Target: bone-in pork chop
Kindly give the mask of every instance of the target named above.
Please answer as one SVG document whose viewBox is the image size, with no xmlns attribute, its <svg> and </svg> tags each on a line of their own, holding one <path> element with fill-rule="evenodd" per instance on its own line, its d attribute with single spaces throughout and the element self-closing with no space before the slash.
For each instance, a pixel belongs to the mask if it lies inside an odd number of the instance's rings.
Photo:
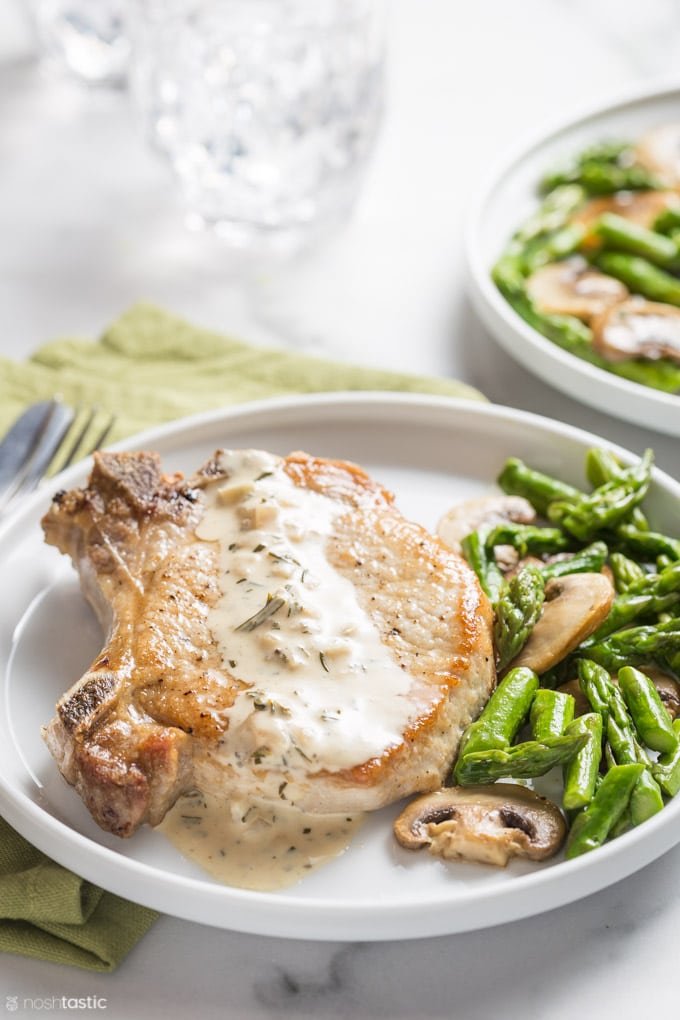
<svg viewBox="0 0 680 1020">
<path fill-rule="evenodd" d="M 46 540 L 74 559 L 83 589 L 107 631 L 105 647 L 82 678 L 62 697 L 43 735 L 65 778 L 75 786 L 96 821 L 110 832 L 129 837 L 141 823 L 157 824 L 180 795 L 195 788 L 221 796 L 290 804 L 310 813 L 370 811 L 411 794 L 439 787 L 466 726 L 480 711 L 494 684 L 490 606 L 468 564 L 420 526 L 403 518 L 390 495 L 357 466 L 296 453 L 284 458 L 252 450 L 218 452 L 192 479 L 163 475 L 155 453 L 98 454 L 87 488 L 58 493 L 43 521 Z"/>
</svg>

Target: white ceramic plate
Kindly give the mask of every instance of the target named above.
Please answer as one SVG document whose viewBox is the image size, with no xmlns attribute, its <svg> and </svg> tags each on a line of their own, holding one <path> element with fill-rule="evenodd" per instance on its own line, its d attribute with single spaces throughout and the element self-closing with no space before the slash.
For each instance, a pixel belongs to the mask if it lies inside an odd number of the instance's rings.
<svg viewBox="0 0 680 1020">
<path fill-rule="evenodd" d="M 466 227 L 466 253 L 472 300 L 486 326 L 508 353 L 536 375 L 574 398 L 617 417 L 672 435 L 680 435 L 680 396 L 664 393 L 621 378 L 598 368 L 564 351 L 533 329 L 511 308 L 490 279 L 490 271 L 514 232 L 538 205 L 537 186 L 544 174 L 575 155 L 588 144 L 612 138 L 634 139 L 646 129 L 680 119 L 680 89 L 677 84 L 673 88 L 629 94 L 617 102 L 590 110 L 523 144 L 491 172 L 475 200 Z"/>
<path fill-rule="evenodd" d="M 403 939 L 462 931 L 517 919 L 578 899 L 635 871 L 680 841 L 680 797 L 648 823 L 596 852 L 569 863 L 558 860 L 539 866 L 516 864 L 503 871 L 479 865 L 446 864 L 425 853 L 404 852 L 394 842 L 390 828 L 398 806 L 376 813 L 343 856 L 291 889 L 278 893 L 249 892 L 219 885 L 179 854 L 159 833 L 148 829 L 124 841 L 103 832 L 93 823 L 77 795 L 62 779 L 40 738 L 39 727 L 52 717 L 55 700 L 83 671 L 101 647 L 101 635 L 79 592 L 70 563 L 43 543 L 38 520 L 48 505 L 49 492 L 33 497 L 0 533 L 2 604 L 0 615 L 0 813 L 28 839 L 61 863 L 117 894 L 177 916 L 225 928 L 268 935 L 331 940 Z M 147 433 L 124 445 L 161 451 L 167 469 L 191 472 L 219 446 L 257 446 L 283 454 L 295 449 L 358 461 L 395 492 L 404 513 L 433 528 L 442 512 L 455 500 L 494 490 L 493 482 L 507 457 L 514 455 L 582 486 L 585 449 L 599 441 L 589 434 L 523 412 L 451 399 L 391 394 L 342 394 L 266 402 L 190 419 Z M 646 505 L 654 524 L 667 532 L 677 528 L 680 485 L 658 472 Z M 68 470 L 54 485 L 67 488 L 84 480 L 87 465 Z"/>
</svg>

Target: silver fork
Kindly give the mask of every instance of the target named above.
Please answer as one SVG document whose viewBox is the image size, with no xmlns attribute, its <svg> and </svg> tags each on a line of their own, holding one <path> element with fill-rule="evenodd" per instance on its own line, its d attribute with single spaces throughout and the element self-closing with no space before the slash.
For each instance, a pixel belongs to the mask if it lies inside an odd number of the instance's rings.
<svg viewBox="0 0 680 1020">
<path fill-rule="evenodd" d="M 85 410 L 81 408 L 73 409 L 57 399 L 36 403 L 19 418 L 0 445 L 0 516 L 20 497 L 26 495 L 35 489 L 51 468 L 61 471 L 79 458 L 86 456 L 103 446 L 115 423 L 115 416 L 107 414 L 103 425 L 92 431 L 98 411 L 96 407 Z"/>
</svg>

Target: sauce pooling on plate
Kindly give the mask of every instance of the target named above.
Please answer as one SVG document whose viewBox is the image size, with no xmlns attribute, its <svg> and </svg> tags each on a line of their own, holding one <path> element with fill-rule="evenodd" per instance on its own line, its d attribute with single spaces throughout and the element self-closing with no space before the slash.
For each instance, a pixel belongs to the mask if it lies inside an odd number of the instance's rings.
<svg viewBox="0 0 680 1020">
<path fill-rule="evenodd" d="M 307 815 L 285 806 L 266 806 L 226 801 L 195 792 L 180 799 L 158 827 L 180 852 L 197 863 L 214 878 L 231 886 L 262 891 L 272 891 L 293 885 L 313 870 L 334 859 L 346 850 L 365 816 L 359 813 L 351 816 L 335 815 Z"/>
</svg>

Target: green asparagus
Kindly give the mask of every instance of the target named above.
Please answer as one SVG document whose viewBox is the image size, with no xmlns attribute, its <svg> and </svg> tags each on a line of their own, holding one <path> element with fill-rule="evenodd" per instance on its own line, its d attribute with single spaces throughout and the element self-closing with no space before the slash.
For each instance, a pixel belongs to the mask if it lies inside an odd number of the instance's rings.
<svg viewBox="0 0 680 1020">
<path fill-rule="evenodd" d="M 680 654 L 680 620 L 674 618 L 664 623 L 642 625 L 621 630 L 587 647 L 588 658 L 601 665 L 611 672 L 615 672 L 622 667 L 628 665 L 638 665 L 649 662 L 657 662 L 662 666 L 670 657 Z"/>
<path fill-rule="evenodd" d="M 635 561 L 620 552 L 615 551 L 610 554 L 609 561 L 609 565 L 613 575 L 615 588 L 618 594 L 626 592 L 634 582 L 645 578 L 646 574 L 645 570 Z"/>
<path fill-rule="evenodd" d="M 557 559 L 538 567 L 545 581 L 555 577 L 560 577 L 567 574 L 597 572 L 601 571 L 607 559 L 608 549 L 604 542 L 597 541 L 568 557 Z"/>
<path fill-rule="evenodd" d="M 674 797 L 680 790 L 680 717 L 674 721 L 673 727 L 677 740 L 677 746 L 673 751 L 660 755 L 656 763 L 652 764 L 652 772 L 654 777 L 667 797 Z"/>
<path fill-rule="evenodd" d="M 584 734 L 577 733 L 555 737 L 547 737 L 542 741 L 529 741 L 504 748 L 465 753 L 459 761 L 456 771 L 456 780 L 461 785 L 473 785 L 484 784 L 507 777 L 520 778 L 534 778 L 544 775 L 554 767 L 563 766 L 573 758 L 588 739 Z"/>
<path fill-rule="evenodd" d="M 592 800 L 596 789 L 602 752 L 602 741 L 603 727 L 602 716 L 597 712 L 590 712 L 582 715 L 571 722 L 566 731 L 567 735 L 581 734 L 586 736 L 584 744 L 564 768 L 563 807 L 567 812 L 583 808 Z"/>
<path fill-rule="evenodd" d="M 511 662 L 523 647 L 540 615 L 544 600 L 544 580 L 540 571 L 528 565 L 508 581 L 503 581 L 495 607 L 494 640 L 497 662 L 499 673 Z"/>
<path fill-rule="evenodd" d="M 673 305 L 680 305 L 680 280 L 671 274 L 639 256 L 616 252 L 605 251 L 596 256 L 594 260 L 596 266 L 603 272 L 620 280 L 633 292 L 654 301 L 667 303 Z"/>
<path fill-rule="evenodd" d="M 563 735 L 574 718 L 575 700 L 570 694 L 541 688 L 537 691 L 534 697 L 530 712 L 530 724 L 533 738 L 540 742 L 548 738 Z"/>
<path fill-rule="evenodd" d="M 458 761 L 453 771 L 454 782 L 458 782 L 458 771 L 463 755 L 491 749 L 503 749 L 511 744 L 529 712 L 534 695 L 539 686 L 537 675 L 530 669 L 520 667 L 510 671 L 498 685 L 477 720 L 470 724 L 464 732 L 460 742 Z"/>
<path fill-rule="evenodd" d="M 651 481 L 652 451 L 648 450 L 638 463 L 624 473 L 620 479 L 605 483 L 577 502 L 570 500 L 552 502 L 547 509 L 547 515 L 550 520 L 557 522 L 571 534 L 583 541 L 590 541 L 609 529 L 613 529 L 627 518 L 634 507 L 638 506 L 646 494 Z"/>
<path fill-rule="evenodd" d="M 488 528 L 481 528 L 464 537 L 461 543 L 462 551 L 467 561 L 475 572 L 485 593 L 493 606 L 497 606 L 505 581 L 503 574 L 496 562 L 493 549 L 487 547 L 487 540 Z"/>
<path fill-rule="evenodd" d="M 538 514 L 546 516 L 549 506 L 556 501 L 567 502 L 580 502 L 584 494 L 578 489 L 549 475 L 531 468 L 518 458 L 510 458 L 506 462 L 497 480 L 499 486 L 506 494 L 523 496 L 533 505 Z"/>
<path fill-rule="evenodd" d="M 634 788 L 644 770 L 644 766 L 637 764 L 614 766 L 605 774 L 590 804 L 581 811 L 574 821 L 568 834 L 565 853 L 566 859 L 571 859 L 602 846 L 616 824 L 627 808 Z"/>
<path fill-rule="evenodd" d="M 606 247 L 622 252 L 640 256 L 659 266 L 678 269 L 678 247 L 668 236 L 648 229 L 622 216 L 612 213 L 605 213 L 595 222 L 594 231 L 603 241 Z"/>
<path fill-rule="evenodd" d="M 660 573 L 649 573 L 631 582 L 625 592 L 616 596 L 606 619 L 588 641 L 584 643 L 584 648 L 600 640 L 609 634 L 646 617 L 657 616 L 680 603 L 680 562 L 675 562 Z"/>
<path fill-rule="evenodd" d="M 661 700 L 654 684 L 643 672 L 633 667 L 622 667 L 618 672 L 619 687 L 641 740 L 651 749 L 663 753 L 671 753 L 676 749 L 677 739 L 670 715 Z"/>
</svg>

